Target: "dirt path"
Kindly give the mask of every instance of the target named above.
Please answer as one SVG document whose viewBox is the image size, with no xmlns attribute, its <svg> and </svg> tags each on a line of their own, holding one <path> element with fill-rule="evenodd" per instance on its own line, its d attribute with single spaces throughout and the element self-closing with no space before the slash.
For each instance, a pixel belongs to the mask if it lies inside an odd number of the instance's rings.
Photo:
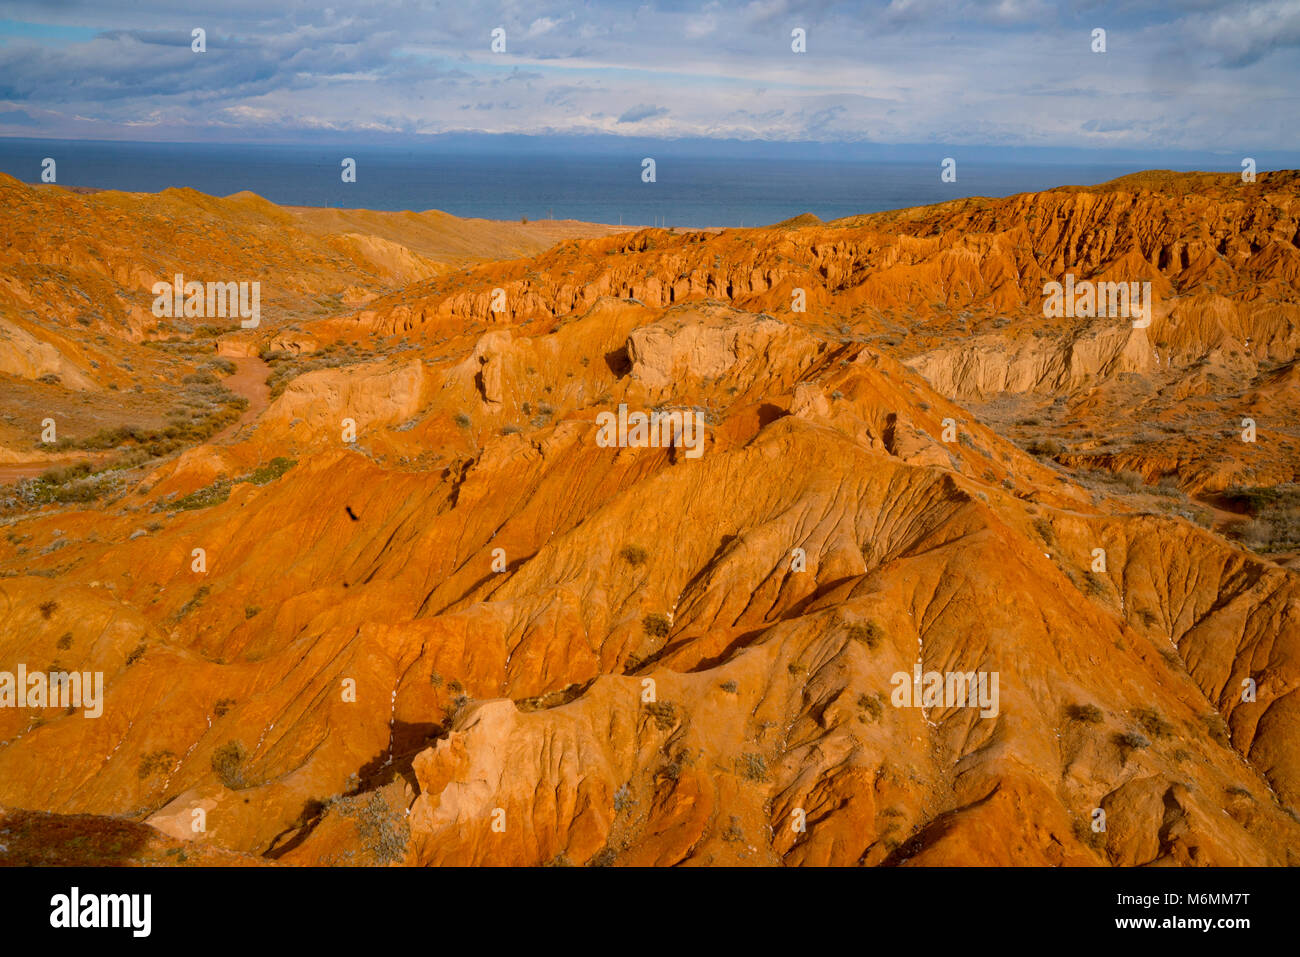
<svg viewBox="0 0 1300 957">
<path fill-rule="evenodd" d="M 1235 512 L 1222 508 L 1218 500 L 1205 496 L 1190 496 L 1193 502 L 1210 510 L 1213 515 L 1212 530 L 1224 536 L 1230 527 L 1250 520 L 1250 515 L 1240 512 Z"/>
<path fill-rule="evenodd" d="M 248 407 L 237 421 L 210 439 L 213 443 L 227 440 L 245 426 L 255 421 L 268 406 L 270 399 L 270 388 L 265 382 L 272 369 L 258 357 L 231 357 L 236 369 L 235 373 L 225 379 L 223 383 L 227 388 L 248 400 Z M 23 479 L 36 477 L 47 471 L 68 465 L 88 458 L 92 461 L 98 460 L 103 455 L 83 454 L 63 460 L 4 464 L 0 466 L 0 486 L 13 484 Z"/>
<path fill-rule="evenodd" d="M 52 458 L 40 461 L 11 463 L 0 465 L 0 486 L 14 484 L 24 479 L 37 477 L 48 471 L 65 468 L 78 462 L 87 461 L 98 463 L 108 456 L 104 452 L 89 453 L 67 452 Z"/>
<path fill-rule="evenodd" d="M 41 463 L 39 464 L 23 464 L 7 466 L 0 466 L 0 485 L 12 484 L 24 479 L 38 476 L 42 473 L 59 466 L 54 463 Z"/>
<path fill-rule="evenodd" d="M 209 441 L 214 443 L 226 440 L 245 426 L 255 421 L 268 406 L 270 401 L 270 389 L 266 382 L 271 370 L 268 364 L 257 357 L 233 357 L 229 359 L 236 367 L 235 373 L 223 380 L 223 386 L 248 400 L 248 407 L 237 422 L 223 430 Z"/>
</svg>

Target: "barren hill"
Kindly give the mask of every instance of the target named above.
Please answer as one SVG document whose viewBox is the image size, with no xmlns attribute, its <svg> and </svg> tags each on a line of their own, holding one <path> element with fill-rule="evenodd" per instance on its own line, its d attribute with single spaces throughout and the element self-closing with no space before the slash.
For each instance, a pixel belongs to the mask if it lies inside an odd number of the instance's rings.
<svg viewBox="0 0 1300 957">
<path fill-rule="evenodd" d="M 102 716 L 67 707 L 0 707 L 0 845 L 45 862 L 52 834 L 87 834 L 96 860 L 155 862 L 186 841 L 200 862 L 308 864 L 1298 864 L 1300 854 L 1300 574 L 1289 564 L 1297 535 L 1300 176 L 1288 171 L 1247 183 L 1214 174 L 1141 174 L 1108 184 L 821 222 L 806 216 L 764 229 L 683 232 L 447 221 L 440 215 L 279 209 L 253 196 L 85 194 L 0 183 L 9 241 L 0 296 L 0 456 L 34 471 L 47 458 L 64 469 L 0 491 L 0 670 L 103 672 Z M 197 279 L 262 281 L 264 321 L 157 319 L 150 286 L 178 271 Z M 1150 326 L 1112 317 L 1045 318 L 1043 285 L 1069 274 L 1079 281 L 1149 282 L 1155 296 Z M 602 443 L 602 415 L 621 408 L 699 417 L 703 449 Z M 55 418 L 61 442 L 40 442 L 44 417 Z"/>
</svg>

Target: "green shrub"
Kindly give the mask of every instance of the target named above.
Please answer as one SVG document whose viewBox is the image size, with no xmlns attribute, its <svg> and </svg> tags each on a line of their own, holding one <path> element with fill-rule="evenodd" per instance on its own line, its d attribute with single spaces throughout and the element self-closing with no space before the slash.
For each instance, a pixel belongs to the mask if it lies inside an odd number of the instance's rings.
<svg viewBox="0 0 1300 957">
<path fill-rule="evenodd" d="M 246 476 L 246 480 L 260 486 L 274 481 L 282 476 L 297 464 L 296 460 L 278 456 L 265 465 L 259 467 Z"/>
<path fill-rule="evenodd" d="M 218 479 L 209 486 L 195 491 L 182 497 L 171 504 L 171 508 L 181 511 L 205 508 L 224 503 L 229 497 L 232 486 L 231 481 L 224 479 Z"/>
</svg>

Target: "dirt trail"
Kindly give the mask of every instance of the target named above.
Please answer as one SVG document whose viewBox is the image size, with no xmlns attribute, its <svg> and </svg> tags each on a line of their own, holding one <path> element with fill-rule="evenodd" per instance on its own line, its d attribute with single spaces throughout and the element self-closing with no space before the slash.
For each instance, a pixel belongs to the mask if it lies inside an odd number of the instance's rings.
<svg viewBox="0 0 1300 957">
<path fill-rule="evenodd" d="M 1213 513 L 1213 519 L 1212 530 L 1226 537 L 1227 530 L 1233 526 L 1250 520 L 1251 515 L 1241 512 L 1233 511 L 1223 508 L 1221 502 L 1217 497 L 1205 495 L 1191 496 L 1195 503 L 1208 509 Z"/>
<path fill-rule="evenodd" d="M 234 363 L 237 370 L 223 381 L 227 388 L 248 400 L 248 407 L 237 421 L 213 437 L 210 442 L 220 442 L 228 439 L 246 425 L 254 421 L 268 407 L 270 400 L 270 389 L 266 381 L 271 371 L 269 366 L 258 357 L 234 357 L 229 360 Z M 70 464 L 74 459 L 66 461 L 57 460 L 0 465 L 0 485 L 14 484 L 23 479 L 36 477 L 49 470 Z M 93 461 L 98 457 L 81 455 L 80 459 L 89 458 Z"/>
<path fill-rule="evenodd" d="M 229 426 L 210 440 L 212 443 L 223 441 L 236 433 L 246 425 L 254 422 L 268 406 L 270 401 L 270 389 L 266 381 L 271 371 L 270 366 L 257 356 L 230 357 L 237 370 L 222 382 L 225 387 L 248 400 L 248 407 L 237 422 Z"/>
<path fill-rule="evenodd" d="M 31 464 L 6 466 L 0 466 L 0 485 L 13 484 L 23 479 L 37 476 L 48 470 L 57 466 L 50 463 Z"/>
</svg>

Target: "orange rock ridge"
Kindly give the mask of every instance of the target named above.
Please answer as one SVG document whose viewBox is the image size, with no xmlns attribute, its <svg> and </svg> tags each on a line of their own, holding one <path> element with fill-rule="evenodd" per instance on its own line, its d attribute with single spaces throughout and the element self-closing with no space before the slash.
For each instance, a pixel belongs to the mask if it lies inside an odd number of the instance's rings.
<svg viewBox="0 0 1300 957">
<path fill-rule="evenodd" d="M 103 671 L 103 716 L 0 707 L 0 845 L 21 862 L 434 865 L 1292 865 L 1300 859 L 1300 574 L 1290 553 L 1246 549 L 1219 520 L 1188 521 L 1200 504 L 1243 487 L 1286 490 L 1299 471 L 1300 173 L 1259 173 L 1259 178 L 1148 172 L 1109 183 L 821 222 L 806 218 L 756 230 L 684 231 L 454 220 L 444 214 L 282 209 L 252 195 L 77 193 L 0 178 L 0 212 L 12 233 L 0 282 L 0 382 L 10 414 L 0 426 L 0 479 L 88 461 L 92 472 L 58 487 L 87 493 L 45 503 L 26 484 L 0 489 L 0 669 Z M 154 318 L 149 287 L 176 271 L 201 279 L 262 281 L 262 325 Z M 1044 319 L 1042 285 L 1065 276 L 1150 283 L 1157 300 L 1149 329 L 1106 318 Z M 705 449 L 600 447 L 595 416 L 623 405 L 643 411 L 689 409 L 706 423 Z M 945 698 L 900 708 L 893 693 L 917 666 L 944 675 L 997 674 L 992 715 Z M 66 443 L 39 442 L 48 415 Z M 1093 478 L 1126 472 L 1135 487 Z"/>
</svg>

